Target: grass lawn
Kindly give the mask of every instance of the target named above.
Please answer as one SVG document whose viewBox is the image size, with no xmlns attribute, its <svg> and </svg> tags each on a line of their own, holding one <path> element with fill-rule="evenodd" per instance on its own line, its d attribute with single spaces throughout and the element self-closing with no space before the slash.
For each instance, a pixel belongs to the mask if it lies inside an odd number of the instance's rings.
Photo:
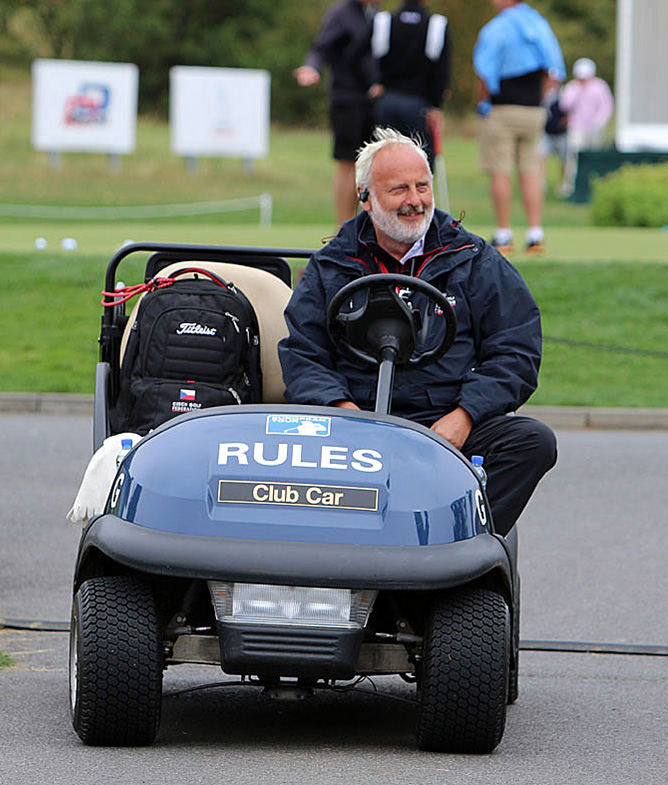
<svg viewBox="0 0 668 785">
<path fill-rule="evenodd" d="M 531 401 L 535 404 L 651 407 L 668 405 L 668 387 L 665 370 L 668 359 L 668 270 L 648 242 L 644 259 L 629 262 L 623 248 L 641 246 L 646 234 L 637 229 L 614 232 L 612 237 L 601 237 L 596 245 L 611 248 L 608 257 L 582 263 L 569 257 L 570 241 L 560 233 L 573 234 L 569 229 L 553 229 L 555 249 L 563 243 L 565 259 L 548 257 L 538 260 L 519 253 L 514 260 L 533 292 L 543 312 L 545 347 L 540 389 Z M 107 254 L 46 252 L 0 253 L 0 268 L 4 278 L 0 327 L 0 389 L 14 391 L 90 393 L 92 389 L 101 309 L 99 303 Z M 304 235 L 313 240 L 302 245 L 313 245 L 321 235 L 309 226 L 270 229 L 259 241 L 255 234 L 250 242 L 278 247 L 295 245 Z M 198 238 L 176 232 L 167 239 L 216 241 L 231 244 L 243 241 L 249 227 L 238 227 L 214 239 L 213 234 Z M 141 281 L 140 263 L 122 269 L 126 284 Z M 580 241 L 585 244 L 590 234 L 582 229 Z"/>
<path fill-rule="evenodd" d="M 567 265 L 545 261 L 518 265 L 543 311 L 544 350 L 539 389 L 530 402 L 545 405 L 657 407 L 668 407 L 668 388 L 666 372 L 668 365 L 668 267 L 651 263 L 617 262 L 574 263 Z"/>
<path fill-rule="evenodd" d="M 178 221 L 162 221 L 67 222 L 41 221 L 0 223 L 0 254 L 34 254 L 34 240 L 40 236 L 47 240 L 47 249 L 40 254 L 54 265 L 68 264 L 82 254 L 96 257 L 101 267 L 125 241 L 193 243 L 282 247 L 317 248 L 336 231 L 334 226 L 325 222 L 300 224 L 275 224 L 271 227 L 262 227 L 255 223 L 206 222 Z M 668 232 L 656 229 L 610 228 L 548 226 L 547 231 L 547 251 L 545 258 L 555 262 L 578 263 L 585 261 L 619 261 L 668 263 Z M 486 237 L 490 236 L 493 226 L 475 222 L 467 217 L 464 222 L 469 230 Z M 74 237 L 79 245 L 76 253 L 62 253 L 60 243 L 64 237 Z M 518 241 L 518 251 L 509 257 L 515 264 L 528 259 Z"/>
</svg>

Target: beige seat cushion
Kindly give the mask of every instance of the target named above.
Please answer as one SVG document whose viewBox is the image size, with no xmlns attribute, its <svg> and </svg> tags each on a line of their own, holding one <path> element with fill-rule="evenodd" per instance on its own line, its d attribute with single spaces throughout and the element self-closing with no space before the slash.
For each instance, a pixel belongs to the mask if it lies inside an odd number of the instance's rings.
<svg viewBox="0 0 668 785">
<path fill-rule="evenodd" d="M 277 344 L 288 332 L 283 313 L 293 291 L 287 285 L 273 274 L 257 268 L 232 263 L 195 261 L 191 262 L 182 261 L 171 264 L 160 270 L 159 275 L 164 278 L 174 271 L 186 267 L 197 267 L 209 270 L 228 282 L 234 283 L 246 296 L 254 307 L 258 320 L 260 336 L 261 362 L 263 377 L 263 403 L 283 403 L 285 390 L 277 350 Z M 140 299 L 131 313 L 122 338 L 120 353 L 120 361 L 122 361 L 131 328 L 135 321 Z M 191 273 L 180 277 L 194 277 Z"/>
</svg>

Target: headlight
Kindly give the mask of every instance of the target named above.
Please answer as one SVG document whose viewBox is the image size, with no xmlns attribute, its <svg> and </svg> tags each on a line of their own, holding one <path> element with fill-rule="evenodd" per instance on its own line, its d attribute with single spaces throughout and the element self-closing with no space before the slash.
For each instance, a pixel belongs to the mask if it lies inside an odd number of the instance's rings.
<svg viewBox="0 0 668 785">
<path fill-rule="evenodd" d="M 210 581 L 209 588 L 218 620 L 226 622 L 243 622 L 305 626 L 318 626 L 348 628 L 361 628 L 365 626 L 372 608 L 377 592 L 334 588 L 288 586 L 263 584 L 229 583 Z"/>
</svg>

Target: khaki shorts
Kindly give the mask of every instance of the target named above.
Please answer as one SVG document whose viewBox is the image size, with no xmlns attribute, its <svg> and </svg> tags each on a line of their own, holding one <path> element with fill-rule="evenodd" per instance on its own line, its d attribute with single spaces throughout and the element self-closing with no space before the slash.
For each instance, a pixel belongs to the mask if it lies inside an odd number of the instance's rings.
<svg viewBox="0 0 668 785">
<path fill-rule="evenodd" d="M 488 115 L 479 119 L 479 154 L 480 167 L 484 172 L 510 174 L 515 165 L 521 174 L 541 174 L 539 143 L 543 135 L 546 118 L 546 110 L 542 107 L 532 107 L 512 105 L 494 105 Z"/>
</svg>

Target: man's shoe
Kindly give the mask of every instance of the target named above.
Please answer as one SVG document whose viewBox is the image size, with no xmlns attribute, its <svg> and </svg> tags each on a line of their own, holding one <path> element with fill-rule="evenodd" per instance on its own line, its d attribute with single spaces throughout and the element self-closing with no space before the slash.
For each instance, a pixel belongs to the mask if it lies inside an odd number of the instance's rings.
<svg viewBox="0 0 668 785">
<path fill-rule="evenodd" d="M 544 253 L 545 249 L 544 241 L 533 241 L 526 244 L 526 252 L 530 254 L 539 254 Z"/>
<path fill-rule="evenodd" d="M 491 245 L 502 254 L 505 255 L 512 253 L 514 250 L 514 246 L 512 241 L 504 243 L 499 242 L 495 237 L 491 241 Z"/>
</svg>

